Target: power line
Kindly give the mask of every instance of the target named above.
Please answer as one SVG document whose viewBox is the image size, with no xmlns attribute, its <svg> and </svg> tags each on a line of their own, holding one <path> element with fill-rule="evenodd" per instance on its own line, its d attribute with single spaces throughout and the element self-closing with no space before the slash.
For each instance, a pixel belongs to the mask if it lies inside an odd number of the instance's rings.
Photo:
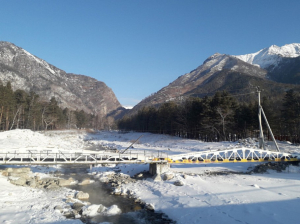
<svg viewBox="0 0 300 224">
<path fill-rule="evenodd" d="M 251 92 L 249 93 L 240 94 L 232 95 L 225 96 L 215 97 L 215 96 L 212 98 L 221 98 L 230 97 L 237 96 L 248 95 L 257 93 L 255 92 Z"/>
</svg>

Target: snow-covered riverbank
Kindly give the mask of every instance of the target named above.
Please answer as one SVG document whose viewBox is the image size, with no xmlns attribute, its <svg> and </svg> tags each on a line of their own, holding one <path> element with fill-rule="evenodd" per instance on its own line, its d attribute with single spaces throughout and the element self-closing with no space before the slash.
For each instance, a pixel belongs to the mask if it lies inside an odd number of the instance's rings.
<svg viewBox="0 0 300 224">
<path fill-rule="evenodd" d="M 83 223 L 79 220 L 68 220 L 63 216 L 59 213 L 54 210 L 54 207 L 58 205 L 64 205 L 63 199 L 65 199 L 66 195 L 70 193 L 70 190 L 63 188 L 53 191 L 48 191 L 41 189 L 36 189 L 28 187 L 16 186 L 12 184 L 8 181 L 6 177 L 0 176 L 0 223 L 8 224 L 23 223 L 50 223 L 54 224 L 59 223 L 79 223 Z"/>
<path fill-rule="evenodd" d="M 211 172 L 227 171 L 244 172 L 257 164 L 251 163 L 239 163 L 225 164 L 220 163 L 216 164 L 172 164 L 170 171 L 175 177 L 169 180 L 157 182 L 150 178 L 141 180 L 136 183 L 129 183 L 121 186 L 133 192 L 144 201 L 153 205 L 156 211 L 162 211 L 178 223 L 232 223 L 236 222 L 247 223 L 299 223 L 300 218 L 297 212 L 300 205 L 300 176 L 299 167 L 291 166 L 280 174 L 274 171 L 262 174 L 244 174 L 210 175 Z M 134 140 L 143 135 L 131 150 L 136 151 L 143 151 L 164 152 L 170 154 L 186 153 L 193 151 L 221 149 L 236 147 L 238 143 L 229 142 L 207 143 L 163 135 L 158 135 L 147 133 L 133 133 L 101 132 L 96 134 L 73 131 L 59 131 L 42 133 L 32 132 L 28 130 L 15 130 L 0 133 L 0 151 L 29 150 L 43 150 L 47 149 L 69 151 L 81 151 L 89 148 L 98 149 L 102 146 L 111 147 L 121 150 L 127 148 Z M 54 206 L 63 202 L 64 198 L 70 189 L 62 188 L 55 193 L 39 189 L 15 186 L 8 182 L 6 177 L 0 176 L 0 223 L 82 223 L 78 220 L 68 220 L 59 213 L 54 211 Z M 120 165 L 116 167 L 94 167 L 91 174 L 97 175 L 97 173 L 117 170 L 126 174 L 133 175 L 148 169 L 148 165 Z M 286 143 L 280 143 L 280 148 L 287 152 L 300 152 L 299 147 Z M 37 167 L 33 167 L 31 171 L 45 173 L 61 168 L 59 166 L 41 170 Z M 174 186 L 175 180 L 180 180 L 185 184 L 182 186 Z M 246 147 L 253 147 L 256 142 L 246 142 Z"/>
</svg>

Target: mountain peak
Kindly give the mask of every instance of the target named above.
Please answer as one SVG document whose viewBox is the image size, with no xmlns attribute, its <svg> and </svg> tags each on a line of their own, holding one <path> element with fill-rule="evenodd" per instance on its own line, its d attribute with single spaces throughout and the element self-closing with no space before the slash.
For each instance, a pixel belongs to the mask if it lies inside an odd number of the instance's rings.
<svg viewBox="0 0 300 224">
<path fill-rule="evenodd" d="M 102 115 L 105 115 L 121 106 L 112 90 L 104 83 L 93 78 L 87 76 L 68 73 L 52 65 L 23 49 L 9 42 L 0 41 L 0 81 L 5 85 L 9 80 L 12 84 L 13 90 L 20 89 L 28 92 L 33 91 L 39 95 L 41 100 L 49 101 L 54 95 L 62 108 L 67 107 L 72 110 L 83 110 L 87 113 Z"/>
<path fill-rule="evenodd" d="M 277 46 L 278 45 L 273 45 L 267 48 L 265 48 L 257 52 L 249 54 L 234 56 L 237 58 L 251 64 L 258 66 L 262 68 L 267 68 L 270 66 L 276 67 L 279 63 L 281 60 L 281 58 L 292 58 L 300 56 L 300 44 L 298 43 L 293 43 L 291 44 L 287 44 L 281 47 Z"/>
</svg>

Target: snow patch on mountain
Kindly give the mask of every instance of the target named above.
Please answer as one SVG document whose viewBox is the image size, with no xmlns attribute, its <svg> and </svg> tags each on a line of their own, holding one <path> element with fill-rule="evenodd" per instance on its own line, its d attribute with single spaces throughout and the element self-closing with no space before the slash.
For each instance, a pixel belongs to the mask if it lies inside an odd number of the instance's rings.
<svg viewBox="0 0 300 224">
<path fill-rule="evenodd" d="M 23 52 L 38 63 L 45 67 L 46 69 L 54 75 L 56 75 L 55 71 L 51 69 L 48 63 L 43 60 L 40 59 L 30 53 L 23 49 L 22 50 Z"/>
<path fill-rule="evenodd" d="M 269 66 L 275 67 L 279 64 L 282 58 L 290 58 L 299 57 L 300 55 L 300 44 L 298 43 L 294 43 L 292 44 L 288 44 L 281 47 L 274 45 L 271 46 L 267 48 L 265 48 L 255 53 L 248 54 L 235 56 L 237 58 L 251 64 L 265 69 L 266 68 L 271 67 Z"/>
</svg>

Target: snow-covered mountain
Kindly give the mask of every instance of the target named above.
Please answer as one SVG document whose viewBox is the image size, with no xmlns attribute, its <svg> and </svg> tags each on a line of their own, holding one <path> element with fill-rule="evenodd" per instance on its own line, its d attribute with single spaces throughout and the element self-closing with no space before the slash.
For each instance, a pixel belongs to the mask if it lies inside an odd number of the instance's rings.
<svg viewBox="0 0 300 224">
<path fill-rule="evenodd" d="M 112 90 L 103 82 L 87 76 L 68 73 L 58 68 L 35 56 L 23 49 L 9 42 L 0 42 L 0 81 L 4 84 L 10 81 L 14 90 L 19 89 L 27 91 L 33 91 L 40 95 L 40 99 L 47 100 L 54 96 L 57 100 L 62 108 L 67 107 L 74 110 L 83 110 L 88 113 L 105 115 L 121 106 Z"/>
<path fill-rule="evenodd" d="M 284 94 L 287 89 L 292 88 L 299 88 L 289 84 L 300 84 L 300 44 L 290 44 L 280 47 L 273 45 L 271 47 L 263 49 L 255 53 L 237 56 L 216 53 L 205 60 L 202 65 L 189 73 L 181 76 L 167 86 L 146 98 L 136 105 L 130 113 L 134 113 L 141 108 L 145 106 L 158 105 L 170 101 L 180 101 L 185 98 L 192 96 L 202 97 L 208 95 L 212 95 L 217 91 L 221 91 L 225 90 L 237 94 L 243 94 L 249 92 L 249 88 L 253 88 L 253 86 L 259 86 L 265 90 L 264 94 L 274 99 L 279 98 Z"/>
<path fill-rule="evenodd" d="M 248 63 L 254 65 L 261 67 L 259 68 L 267 69 L 269 68 L 270 70 L 275 68 L 276 67 L 281 63 L 283 57 L 284 58 L 292 58 L 299 57 L 300 55 L 300 44 L 298 43 L 291 43 L 293 44 L 288 44 L 281 47 L 274 45 L 271 46 L 267 48 L 265 48 L 255 53 L 248 54 L 235 56 L 235 57 Z"/>
<path fill-rule="evenodd" d="M 267 71 L 251 64 L 245 62 L 233 56 L 216 53 L 205 60 L 202 65 L 189 73 L 181 76 L 167 86 L 143 100 L 133 108 L 133 110 L 129 113 L 133 113 L 144 106 L 157 105 L 170 101 L 179 101 L 190 96 L 198 96 L 202 97 L 206 95 L 213 95 L 216 91 L 229 90 L 236 88 L 240 89 L 248 85 L 249 85 L 249 80 L 254 79 L 266 79 Z"/>
</svg>

